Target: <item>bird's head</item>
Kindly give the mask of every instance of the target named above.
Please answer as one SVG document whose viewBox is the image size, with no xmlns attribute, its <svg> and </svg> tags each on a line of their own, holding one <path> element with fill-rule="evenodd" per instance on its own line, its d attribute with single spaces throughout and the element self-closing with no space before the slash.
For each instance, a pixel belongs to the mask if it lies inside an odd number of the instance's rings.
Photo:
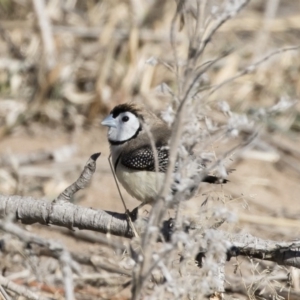
<svg viewBox="0 0 300 300">
<path fill-rule="evenodd" d="M 110 113 L 101 123 L 103 125 L 108 127 L 108 138 L 109 142 L 113 145 L 119 145 L 124 143 L 128 141 L 137 136 L 139 132 L 142 128 L 142 123 L 143 118 L 138 107 L 133 104 L 122 104 L 115 107 Z"/>
</svg>

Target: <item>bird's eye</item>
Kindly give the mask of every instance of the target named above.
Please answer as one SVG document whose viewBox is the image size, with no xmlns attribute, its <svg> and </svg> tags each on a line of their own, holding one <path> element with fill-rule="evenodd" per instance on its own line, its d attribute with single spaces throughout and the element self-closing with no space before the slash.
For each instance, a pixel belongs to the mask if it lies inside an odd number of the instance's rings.
<svg viewBox="0 0 300 300">
<path fill-rule="evenodd" d="M 122 119 L 123 122 L 127 122 L 129 119 L 129 117 L 128 116 L 124 116 Z"/>
</svg>

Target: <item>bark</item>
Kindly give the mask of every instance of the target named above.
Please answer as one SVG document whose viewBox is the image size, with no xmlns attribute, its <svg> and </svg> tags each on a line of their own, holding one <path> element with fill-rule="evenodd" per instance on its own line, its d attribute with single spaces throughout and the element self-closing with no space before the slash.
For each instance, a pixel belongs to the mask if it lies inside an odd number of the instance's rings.
<svg viewBox="0 0 300 300">
<path fill-rule="evenodd" d="M 91 230 L 104 233 L 109 233 L 113 235 L 131 238 L 133 237 L 133 233 L 128 224 L 126 214 L 100 210 L 78 206 L 66 201 L 54 201 L 50 202 L 43 200 L 38 200 L 31 197 L 9 196 L 0 195 L 0 215 L 1 217 L 13 215 L 18 220 L 25 224 L 39 223 L 45 225 L 55 225 L 65 227 L 73 230 L 74 228 Z"/>
</svg>

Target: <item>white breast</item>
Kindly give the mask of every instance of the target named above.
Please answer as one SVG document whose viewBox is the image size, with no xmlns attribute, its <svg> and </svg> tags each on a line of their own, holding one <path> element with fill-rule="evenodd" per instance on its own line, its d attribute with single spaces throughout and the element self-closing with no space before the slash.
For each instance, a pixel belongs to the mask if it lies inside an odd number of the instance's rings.
<svg viewBox="0 0 300 300">
<path fill-rule="evenodd" d="M 125 167 L 118 164 L 116 172 L 117 177 L 120 182 L 129 194 L 138 200 L 145 203 L 150 203 L 156 200 L 164 182 L 165 174 L 160 172 L 156 173 L 157 172 L 143 171 L 137 171 L 131 170 Z"/>
</svg>

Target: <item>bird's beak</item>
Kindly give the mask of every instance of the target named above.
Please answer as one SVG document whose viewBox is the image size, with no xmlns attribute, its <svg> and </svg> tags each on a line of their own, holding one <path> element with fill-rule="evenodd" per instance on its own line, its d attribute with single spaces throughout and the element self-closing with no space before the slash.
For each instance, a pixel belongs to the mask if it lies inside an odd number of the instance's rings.
<svg viewBox="0 0 300 300">
<path fill-rule="evenodd" d="M 112 127 L 116 128 L 117 127 L 117 123 L 115 118 L 111 117 L 113 116 L 111 115 L 107 116 L 101 123 L 103 125 L 108 127 Z"/>
</svg>

